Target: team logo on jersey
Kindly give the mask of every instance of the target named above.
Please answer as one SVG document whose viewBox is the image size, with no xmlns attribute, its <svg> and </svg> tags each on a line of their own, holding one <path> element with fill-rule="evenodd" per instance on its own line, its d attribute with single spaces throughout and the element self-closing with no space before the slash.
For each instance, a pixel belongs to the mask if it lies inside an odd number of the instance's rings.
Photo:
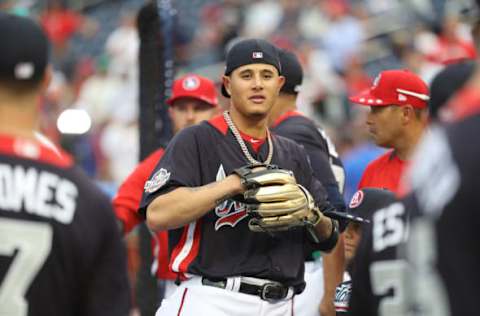
<svg viewBox="0 0 480 316">
<path fill-rule="evenodd" d="M 252 58 L 255 59 L 259 59 L 263 58 L 263 52 L 253 52 L 252 54 Z"/>
<path fill-rule="evenodd" d="M 196 90 L 200 86 L 200 82 L 198 78 L 194 76 L 190 76 L 188 77 L 187 77 L 183 80 L 182 85 L 183 89 L 189 91 Z"/>
<path fill-rule="evenodd" d="M 156 191 L 160 188 L 169 180 L 171 173 L 166 170 L 166 169 L 162 168 L 154 174 L 150 180 L 146 181 L 144 188 L 145 192 L 150 193 L 152 193 Z"/>
<path fill-rule="evenodd" d="M 234 227 L 235 226 L 248 215 L 246 209 L 246 205 L 237 201 L 229 200 L 224 201 L 215 208 L 215 214 L 219 217 L 215 223 L 215 231 L 219 230 L 221 227 L 226 226 Z M 219 181 L 225 179 L 226 175 L 223 166 L 221 164 L 217 173 L 216 180 Z"/>
<path fill-rule="evenodd" d="M 359 206 L 362 202 L 364 197 L 364 195 L 363 191 L 359 190 L 353 196 L 350 202 L 349 207 L 350 208 L 355 208 Z"/>
</svg>

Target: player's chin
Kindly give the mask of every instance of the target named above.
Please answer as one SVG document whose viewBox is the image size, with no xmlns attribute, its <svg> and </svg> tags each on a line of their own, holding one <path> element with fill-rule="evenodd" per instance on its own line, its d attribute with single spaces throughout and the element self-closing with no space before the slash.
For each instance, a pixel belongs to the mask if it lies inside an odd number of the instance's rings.
<svg viewBox="0 0 480 316">
<path fill-rule="evenodd" d="M 269 113 L 270 107 L 257 105 L 255 106 L 250 106 L 247 111 L 248 115 L 253 118 L 263 118 L 269 115 L 267 114 Z"/>
</svg>

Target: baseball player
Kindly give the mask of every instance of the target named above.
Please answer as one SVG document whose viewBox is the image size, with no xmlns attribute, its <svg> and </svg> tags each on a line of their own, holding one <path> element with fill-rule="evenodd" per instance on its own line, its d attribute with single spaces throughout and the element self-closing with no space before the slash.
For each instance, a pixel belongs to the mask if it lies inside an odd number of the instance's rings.
<svg viewBox="0 0 480 316">
<path fill-rule="evenodd" d="M 172 95 L 168 101 L 170 116 L 172 120 L 175 133 L 186 127 L 196 124 L 213 117 L 218 111 L 218 101 L 215 86 L 213 82 L 207 78 L 194 74 L 187 74 L 176 80 L 175 80 L 172 91 Z M 164 153 L 164 149 L 158 149 L 141 162 L 120 186 L 118 191 L 113 200 L 113 204 L 116 216 L 121 221 L 124 234 L 128 233 L 144 219 L 137 212 L 142 196 L 145 183 Z M 152 271 L 158 279 L 167 280 L 165 288 L 165 297 L 168 297 L 173 291 L 175 287 L 174 281 L 177 275 L 168 269 L 168 236 L 167 231 L 160 231 L 155 233 L 152 244 L 155 261 L 152 266 Z"/>
<path fill-rule="evenodd" d="M 434 125 L 420 144 L 412 160 L 412 168 L 407 172 L 406 181 L 412 193 L 405 198 L 405 202 L 411 213 L 411 230 L 406 253 L 411 269 L 407 275 L 408 279 L 418 290 L 418 296 L 412 297 L 409 308 L 422 311 L 422 315 L 474 315 L 478 313 L 477 299 L 480 291 L 478 265 L 480 257 L 475 237 L 479 221 L 477 196 L 479 147 L 475 142 L 468 142 L 480 127 L 480 96 L 477 89 L 480 87 L 478 61 L 450 65 L 431 82 L 439 86 L 438 90 L 451 96 L 444 98 L 445 104 L 437 111 L 439 119 L 445 123 Z M 428 164 L 424 159 L 428 156 Z"/>
<path fill-rule="evenodd" d="M 292 313 L 292 296 L 304 290 L 304 245 L 328 251 L 335 246 L 338 235 L 338 224 L 320 212 L 328 208 L 325 190 L 315 178 L 303 149 L 292 141 L 270 133 L 267 127 L 268 113 L 275 102 L 284 81 L 276 47 L 263 40 L 247 39 L 237 43 L 228 51 L 222 93 L 231 99 L 230 111 L 201 124 L 184 129 L 175 136 L 146 185 L 140 211 L 145 212 L 148 225 L 155 230 L 169 229 L 170 268 L 177 273 L 181 286 L 162 304 L 156 315 L 287 315 Z"/>
<path fill-rule="evenodd" d="M 418 212 L 419 204 L 421 207 L 437 207 L 453 196 L 457 182 L 455 178 L 457 170 L 452 161 L 452 157 L 438 129 L 434 126 L 424 135 L 428 141 L 422 140 L 419 148 L 412 158 L 412 167 L 406 171 L 406 187 L 415 192 L 386 208 L 376 211 L 371 218 L 371 225 L 366 226 L 363 232 L 363 236 L 354 261 L 353 285 L 351 297 L 350 311 L 351 315 L 408 315 L 409 313 L 422 311 L 421 315 L 449 315 L 448 306 L 443 286 L 434 268 L 428 265 L 435 261 L 436 246 L 432 236 L 432 227 L 423 223 L 411 225 L 409 219 Z M 466 62 L 449 66 L 435 77 L 431 86 L 431 101 L 428 106 L 435 121 L 448 101 L 473 73 L 473 63 Z M 454 258 L 455 263 L 464 262 L 456 253 L 456 249 L 449 249 L 445 257 Z M 436 177 L 444 171 L 453 172 L 454 177 L 447 180 Z M 462 304 L 461 310 L 466 311 L 472 308 Z M 458 288 L 448 287 L 457 293 L 459 288 L 463 288 L 463 283 Z M 448 241 L 452 236 L 452 230 L 449 226 Z M 407 261 L 406 252 L 410 253 L 411 260 Z M 445 161 L 449 163 L 439 165 L 437 161 Z M 424 199 L 429 196 L 429 206 Z M 435 193 L 427 194 L 432 188 Z M 460 315 L 467 315 L 470 313 L 456 313 Z M 409 245 L 405 251 L 407 239 Z M 469 228 L 462 227 L 462 231 Z"/>
<path fill-rule="evenodd" d="M 367 117 L 367 123 L 369 131 L 376 145 L 392 149 L 370 163 L 366 169 L 359 184 L 359 188 L 370 187 L 384 188 L 393 192 L 397 192 L 401 176 L 410 156 L 422 135 L 428 119 L 428 112 L 427 108 L 429 97 L 428 86 L 415 74 L 406 70 L 387 70 L 380 73 L 374 81 L 373 86 L 367 91 L 349 98 L 351 102 L 370 107 L 370 111 Z"/>
<path fill-rule="evenodd" d="M 315 123 L 296 110 L 296 102 L 298 93 L 303 80 L 303 70 L 295 54 L 281 49 L 279 53 L 282 69 L 282 73 L 285 78 L 285 83 L 282 87 L 277 101 L 270 114 L 269 118 L 272 132 L 293 140 L 304 147 L 307 153 L 314 172 L 314 176 L 321 181 L 327 191 L 329 200 L 340 212 L 346 208 L 341 192 L 343 189 L 345 177 L 342 163 L 339 158 L 334 146 L 324 131 L 318 128 Z M 301 294 L 295 297 L 295 315 L 318 315 L 320 302 L 326 305 L 323 309 L 334 309 L 333 302 L 336 286 L 342 279 L 344 262 L 343 249 L 340 241 L 331 254 L 326 254 L 322 257 L 315 259 L 309 253 L 305 265 L 305 274 L 306 288 Z M 327 314 L 325 310 L 321 314 Z"/>
<path fill-rule="evenodd" d="M 69 315 L 129 315 L 130 295 L 126 265 L 126 255 L 109 201 L 81 171 L 74 167 L 72 160 L 67 154 L 36 136 L 35 130 L 39 118 L 38 105 L 51 77 L 51 71 L 48 65 L 48 41 L 40 27 L 27 18 L 0 13 L 0 32 L 2 39 L 0 52 L 0 314 L 9 316 L 36 315 L 60 316 Z"/>
<path fill-rule="evenodd" d="M 348 224 L 346 229 L 342 236 L 344 240 L 345 257 L 346 263 L 346 271 L 343 282 L 336 288 L 335 303 L 336 315 L 344 315 L 348 314 L 349 308 L 350 295 L 352 290 L 352 282 L 350 276 L 356 268 L 353 264 L 353 260 L 357 251 L 357 248 L 361 239 L 364 229 L 368 229 L 372 213 L 391 204 L 396 201 L 395 195 L 390 191 L 377 188 L 365 188 L 358 191 L 353 195 L 348 207 L 347 213 L 353 216 Z M 363 289 L 359 287 L 359 292 Z"/>
</svg>

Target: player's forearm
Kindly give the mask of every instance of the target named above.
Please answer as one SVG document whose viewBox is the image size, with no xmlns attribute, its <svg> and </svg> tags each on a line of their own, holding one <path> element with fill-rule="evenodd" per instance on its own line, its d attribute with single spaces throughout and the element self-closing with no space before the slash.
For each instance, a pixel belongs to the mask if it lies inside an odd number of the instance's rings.
<svg viewBox="0 0 480 316">
<path fill-rule="evenodd" d="M 173 229 L 184 226 L 193 221 L 201 217 L 216 206 L 221 201 L 227 198 L 242 192 L 244 190 L 241 184 L 238 176 L 232 175 L 221 181 L 215 182 L 199 187 L 182 187 L 160 196 L 153 200 L 147 209 L 147 223 L 150 228 L 154 230 L 164 230 Z"/>
<path fill-rule="evenodd" d="M 339 237 L 337 244 L 330 254 L 324 254 L 323 258 L 324 286 L 324 296 L 333 301 L 337 285 L 342 281 L 343 277 L 345 262 L 344 250 L 343 245 L 343 239 Z"/>
</svg>

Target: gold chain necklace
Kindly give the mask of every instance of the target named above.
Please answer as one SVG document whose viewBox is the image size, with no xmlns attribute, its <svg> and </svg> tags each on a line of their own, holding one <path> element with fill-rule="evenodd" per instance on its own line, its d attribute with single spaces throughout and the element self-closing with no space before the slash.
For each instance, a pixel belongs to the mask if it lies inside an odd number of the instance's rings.
<svg viewBox="0 0 480 316">
<path fill-rule="evenodd" d="M 238 130 L 234 124 L 230 116 L 228 111 L 224 111 L 223 114 L 225 120 L 228 126 L 232 132 L 237 141 L 240 146 L 242 151 L 247 159 L 250 163 L 255 165 L 262 164 L 270 164 L 273 156 L 273 146 L 270 133 L 267 128 L 267 138 L 269 149 L 269 151 L 266 159 L 263 163 L 253 158 L 248 149 L 245 143 Z"/>
</svg>

